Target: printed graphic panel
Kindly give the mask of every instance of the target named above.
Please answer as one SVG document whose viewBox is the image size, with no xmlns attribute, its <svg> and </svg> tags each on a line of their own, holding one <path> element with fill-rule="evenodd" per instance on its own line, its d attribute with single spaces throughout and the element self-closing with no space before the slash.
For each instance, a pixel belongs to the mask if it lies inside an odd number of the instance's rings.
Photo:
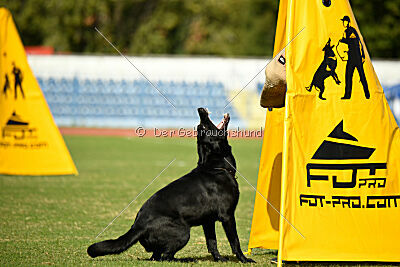
<svg viewBox="0 0 400 267">
<path fill-rule="evenodd" d="M 385 98 L 383 91 L 372 66 L 371 60 L 348 1 L 344 0 L 332 1 L 328 6 L 319 0 L 307 1 L 290 1 L 287 17 L 286 30 L 288 41 L 305 27 L 304 31 L 286 48 L 288 89 L 286 103 L 285 128 L 285 139 L 283 153 L 283 165 L 281 210 L 283 215 L 303 234 L 305 239 L 288 223 L 281 217 L 280 224 L 280 252 L 283 260 L 384 261 L 400 261 L 400 244 L 396 241 L 400 235 L 400 229 L 397 225 L 400 218 L 400 200 L 399 169 L 400 165 L 399 130 Z"/>
</svg>

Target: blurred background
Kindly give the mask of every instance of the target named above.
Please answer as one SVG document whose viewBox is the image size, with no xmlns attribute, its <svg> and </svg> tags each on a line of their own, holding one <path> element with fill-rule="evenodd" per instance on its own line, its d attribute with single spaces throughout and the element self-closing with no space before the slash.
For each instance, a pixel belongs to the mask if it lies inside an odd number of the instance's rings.
<svg viewBox="0 0 400 267">
<path fill-rule="evenodd" d="M 11 10 L 25 46 L 52 46 L 57 53 L 115 53 L 112 47 L 105 44 L 103 39 L 99 38 L 93 28 L 97 27 L 124 53 L 140 55 L 145 54 L 202 55 L 261 57 L 270 56 L 272 52 L 278 5 L 278 0 L 193 0 L 189 1 L 177 0 L 89 0 L 85 1 L 29 0 L 22 1 L 6 0 L 1 4 Z M 375 58 L 395 59 L 400 57 L 400 0 L 372 0 L 368 1 L 358 0 L 350 0 L 351 4 L 370 54 Z"/>
<path fill-rule="evenodd" d="M 167 128 L 192 127 L 197 123 L 196 107 L 207 106 L 219 120 L 222 113 L 227 111 L 233 114 L 233 127 L 258 128 L 263 126 L 266 112 L 258 106 L 258 100 L 264 78 L 262 71 L 226 109 L 227 104 L 265 65 L 272 53 L 278 6 L 278 0 L 222 0 L 185 1 L 149 0 L 58 1 L 54 0 L 27 0 L 23 1 L 5 0 L 0 3 L 11 11 L 29 56 L 29 60 L 59 126 L 116 127 L 154 126 Z M 400 0 L 372 1 L 352 0 L 351 4 L 378 75 L 395 114 L 400 118 L 400 103 L 398 99 L 400 89 L 399 66 L 400 48 Z M 121 52 L 132 57 L 132 61 L 177 108 L 173 108 L 158 92 L 95 31 L 96 26 Z"/>
</svg>

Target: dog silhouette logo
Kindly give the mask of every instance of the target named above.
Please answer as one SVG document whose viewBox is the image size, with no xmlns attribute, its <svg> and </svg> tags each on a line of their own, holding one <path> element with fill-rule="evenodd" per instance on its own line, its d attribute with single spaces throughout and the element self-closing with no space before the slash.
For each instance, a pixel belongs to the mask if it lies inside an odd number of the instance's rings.
<svg viewBox="0 0 400 267">
<path fill-rule="evenodd" d="M 331 45 L 331 40 L 330 37 L 328 41 L 322 50 L 324 53 L 324 58 L 314 75 L 310 86 L 306 87 L 307 91 L 311 92 L 312 88 L 315 87 L 319 92 L 319 97 L 322 101 L 327 99 L 323 95 L 325 88 L 325 81 L 328 77 L 332 77 L 338 86 L 341 83 L 336 72 L 337 62 L 336 56 L 333 49 L 335 45 Z"/>
</svg>

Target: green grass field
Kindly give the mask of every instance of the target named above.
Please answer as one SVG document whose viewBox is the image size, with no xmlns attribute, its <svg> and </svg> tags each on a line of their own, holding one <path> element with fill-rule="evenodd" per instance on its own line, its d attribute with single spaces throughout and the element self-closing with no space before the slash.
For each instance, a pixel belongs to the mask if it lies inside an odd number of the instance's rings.
<svg viewBox="0 0 400 267">
<path fill-rule="evenodd" d="M 86 253 L 86 249 L 92 242 L 117 237 L 126 232 L 132 224 L 138 210 L 147 198 L 168 183 L 188 172 L 197 165 L 196 139 L 180 138 L 139 138 L 66 136 L 65 139 L 79 172 L 79 176 L 26 177 L 18 176 L 0 176 L 0 193 L 1 197 L 0 210 L 0 265 L 107 265 L 186 265 L 190 264 L 205 265 L 216 265 L 207 251 L 205 240 L 201 227 L 192 228 L 190 240 L 186 247 L 177 253 L 176 258 L 197 258 L 197 263 L 155 263 L 147 260 L 151 255 L 138 243 L 123 254 L 92 259 Z M 251 183 L 256 184 L 261 144 L 261 140 L 230 140 L 238 165 L 238 169 Z M 241 196 L 236 212 L 238 231 L 243 251 L 247 250 L 255 193 L 245 181 L 239 177 Z M 175 157 L 176 161 L 96 240 L 95 236 L 155 177 Z M 222 255 L 231 255 L 230 247 L 221 225 L 217 222 L 217 234 L 219 249 Z M 269 259 L 276 256 L 268 251 L 259 251 L 251 257 L 262 265 L 269 264 Z M 224 264 L 237 264 L 237 259 L 231 256 L 231 261 Z"/>
<path fill-rule="evenodd" d="M 79 176 L 26 177 L 18 176 L 0 176 L 0 266 L 21 265 L 27 266 L 50 265 L 64 265 L 73 266 L 78 265 L 125 266 L 183 266 L 194 265 L 199 266 L 240 265 L 233 255 L 220 223 L 216 225 L 219 250 L 222 255 L 229 256 L 230 261 L 226 263 L 214 263 L 206 247 L 205 240 L 201 227 L 192 228 L 190 240 L 186 247 L 176 254 L 176 258 L 194 258 L 196 262 L 185 263 L 175 262 L 151 262 L 147 260 L 151 255 L 138 243 L 122 254 L 91 259 L 86 253 L 87 246 L 96 241 L 117 237 L 126 232 L 132 224 L 137 212 L 146 199 L 163 186 L 185 174 L 197 165 L 196 139 L 176 138 L 133 138 L 111 137 L 89 137 L 67 136 L 65 139 L 79 171 Z M 238 169 L 252 184 L 256 186 L 261 140 L 230 140 L 237 161 Z M 236 213 L 238 232 L 243 251 L 247 251 L 255 193 L 249 185 L 238 176 L 241 194 Z M 122 209 L 142 191 L 174 157 L 175 161 L 98 239 L 94 239 Z M 252 258 L 257 261 L 257 266 L 272 266 L 270 259 L 276 257 L 273 251 L 263 250 L 253 250 Z M 332 263 L 302 263 L 301 266 L 394 266 L 391 264 Z"/>
</svg>

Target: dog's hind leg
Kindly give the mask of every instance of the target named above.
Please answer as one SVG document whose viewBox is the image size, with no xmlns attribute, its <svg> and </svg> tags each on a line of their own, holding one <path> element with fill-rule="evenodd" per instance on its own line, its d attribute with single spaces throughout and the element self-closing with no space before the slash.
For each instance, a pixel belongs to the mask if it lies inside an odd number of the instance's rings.
<svg viewBox="0 0 400 267">
<path fill-rule="evenodd" d="M 254 260 L 245 257 L 241 249 L 239 240 L 236 228 L 236 224 L 234 215 L 232 214 L 233 215 L 228 215 L 223 217 L 222 222 L 222 224 L 230 244 L 232 251 L 240 261 L 244 263 L 249 262 L 255 262 Z"/>
<path fill-rule="evenodd" d="M 190 236 L 190 228 L 188 228 L 184 230 L 186 231 L 179 231 L 179 236 L 176 236 L 170 237 L 167 247 L 163 252 L 162 255 L 161 260 L 166 261 L 171 261 L 175 260 L 174 255 L 175 257 L 176 252 L 180 250 L 186 245 L 189 240 Z"/>
<path fill-rule="evenodd" d="M 204 234 L 205 234 L 208 252 L 210 252 L 212 255 L 215 261 L 227 261 L 228 259 L 224 257 L 221 256 L 217 248 L 217 243 L 215 229 L 215 220 L 214 222 L 210 222 L 202 225 L 203 227 Z"/>
<path fill-rule="evenodd" d="M 153 254 L 150 259 L 152 261 L 160 261 L 161 259 L 161 252 L 156 251 L 158 252 L 153 252 Z"/>
<path fill-rule="evenodd" d="M 161 227 L 152 233 L 155 242 L 154 247 L 157 247 L 157 250 L 161 251 L 162 255 L 161 260 L 171 261 L 174 260 L 174 255 L 186 245 L 189 240 L 190 236 L 190 228 L 189 226 L 174 222 L 170 222 L 164 224 L 160 226 Z"/>
<path fill-rule="evenodd" d="M 164 261 L 174 261 L 176 260 L 174 256 L 175 256 L 176 252 L 167 252 L 169 253 L 164 253 L 162 256 L 161 260 Z"/>
<path fill-rule="evenodd" d="M 325 91 L 325 86 L 321 88 L 320 87 L 319 97 L 321 100 L 325 100 L 327 99 L 323 97 L 324 89 Z"/>
</svg>

